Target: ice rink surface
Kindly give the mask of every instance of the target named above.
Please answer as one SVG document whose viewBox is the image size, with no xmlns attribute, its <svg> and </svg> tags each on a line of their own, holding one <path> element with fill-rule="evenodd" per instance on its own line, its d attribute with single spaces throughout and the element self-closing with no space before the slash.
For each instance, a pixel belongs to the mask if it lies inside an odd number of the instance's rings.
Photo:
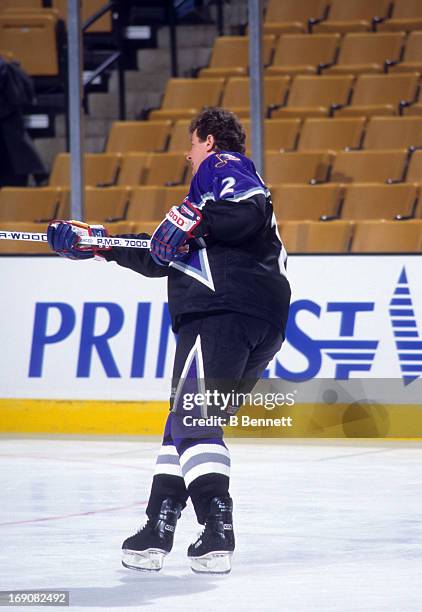
<svg viewBox="0 0 422 612">
<path fill-rule="evenodd" d="M 230 611 L 343 612 L 422 611 L 422 446 L 417 442 L 303 440 L 230 442 L 233 466 L 231 491 L 235 502 L 234 524 L 237 542 L 231 575 L 222 577 L 192 575 L 185 551 L 200 529 L 189 505 L 179 523 L 174 548 L 160 574 L 151 575 L 124 569 L 120 563 L 120 543 L 142 524 L 158 440 L 0 438 L 0 590 L 21 589 L 70 590 L 70 610 L 111 610 Z"/>
</svg>

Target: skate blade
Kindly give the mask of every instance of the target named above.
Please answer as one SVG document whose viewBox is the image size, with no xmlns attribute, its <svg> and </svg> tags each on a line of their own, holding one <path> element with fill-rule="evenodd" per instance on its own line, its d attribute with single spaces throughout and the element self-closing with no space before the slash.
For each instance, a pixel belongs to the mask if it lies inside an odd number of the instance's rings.
<svg viewBox="0 0 422 612">
<path fill-rule="evenodd" d="M 224 551 L 214 551 L 199 557 L 190 557 L 192 572 L 199 574 L 228 574 L 231 570 L 231 562 L 232 552 Z"/>
<path fill-rule="evenodd" d="M 150 548 L 143 551 L 136 551 L 125 549 L 122 550 L 122 565 L 127 568 L 140 571 L 157 572 L 161 570 L 163 566 L 164 557 L 168 554 L 163 550 Z"/>
</svg>

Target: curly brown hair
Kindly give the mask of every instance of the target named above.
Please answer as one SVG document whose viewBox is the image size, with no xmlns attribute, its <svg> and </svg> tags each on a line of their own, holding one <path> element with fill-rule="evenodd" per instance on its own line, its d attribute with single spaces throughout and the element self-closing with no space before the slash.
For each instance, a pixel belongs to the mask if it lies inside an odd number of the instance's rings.
<svg viewBox="0 0 422 612">
<path fill-rule="evenodd" d="M 192 120 L 189 130 L 191 135 L 196 129 L 198 137 L 201 141 L 205 141 L 208 135 L 213 135 L 215 142 L 215 150 L 220 151 L 229 151 L 238 152 L 244 154 L 246 137 L 245 131 L 235 114 L 220 107 L 206 107 Z"/>
</svg>

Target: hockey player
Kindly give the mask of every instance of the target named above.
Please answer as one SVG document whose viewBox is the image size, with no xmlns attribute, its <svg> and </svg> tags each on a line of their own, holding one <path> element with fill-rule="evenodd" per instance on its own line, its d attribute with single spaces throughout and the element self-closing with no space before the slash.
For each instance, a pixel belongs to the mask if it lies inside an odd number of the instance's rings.
<svg viewBox="0 0 422 612">
<path fill-rule="evenodd" d="M 148 519 L 144 527 L 123 543 L 123 563 L 126 567 L 143 570 L 160 570 L 165 556 L 172 548 L 177 521 L 190 496 L 199 523 L 204 526 L 201 536 L 187 549 L 193 571 L 201 573 L 229 573 L 235 544 L 232 515 L 232 500 L 229 493 L 230 453 L 223 440 L 223 430 L 220 426 L 192 427 L 185 425 L 183 398 L 204 388 L 204 381 L 212 380 L 214 389 L 243 389 L 257 381 L 283 343 L 290 299 L 290 289 L 285 270 L 286 254 L 278 233 L 269 191 L 245 153 L 245 131 L 235 116 L 222 108 L 206 108 L 190 123 L 191 148 L 187 156 L 193 172 L 189 193 L 182 204 L 171 209 L 152 235 L 150 251 L 115 248 L 106 251 L 76 246 L 81 232 L 92 232 L 88 225 L 83 229 L 70 222 L 53 222 L 48 229 L 49 244 L 58 254 L 75 259 L 87 259 L 98 255 L 149 277 L 168 276 L 168 298 L 173 330 L 177 336 L 169 414 L 165 427 L 162 445 L 158 455 L 146 514 Z M 187 414 L 203 416 L 214 412 L 219 407 L 199 405 Z M 106 229 L 99 227 L 95 231 L 104 235 Z"/>
</svg>

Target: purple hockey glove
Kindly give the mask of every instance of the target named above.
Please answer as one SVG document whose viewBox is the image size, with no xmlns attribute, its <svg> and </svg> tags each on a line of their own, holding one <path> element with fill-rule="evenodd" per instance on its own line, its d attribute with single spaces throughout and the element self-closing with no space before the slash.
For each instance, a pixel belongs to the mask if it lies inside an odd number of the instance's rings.
<svg viewBox="0 0 422 612">
<path fill-rule="evenodd" d="M 179 258 L 186 254 L 187 249 L 182 249 L 186 241 L 193 237 L 192 233 L 202 221 L 202 215 L 198 209 L 192 205 L 189 201 L 186 201 L 178 207 L 174 206 L 167 214 L 166 217 L 156 229 L 151 239 L 151 244 L 150 248 L 151 256 L 158 265 L 165 266 L 170 262 Z"/>
<path fill-rule="evenodd" d="M 47 232 L 47 237 L 50 248 L 55 251 L 58 255 L 76 260 L 92 259 L 90 258 L 104 259 L 99 252 L 100 248 L 97 246 L 77 246 L 77 243 L 85 236 L 97 236 L 95 237 L 109 236 L 106 228 L 101 225 L 95 225 L 91 226 L 85 223 L 78 221 L 68 221 L 54 220 L 49 224 Z M 112 247 L 101 247 L 101 250 L 108 250 Z"/>
</svg>

